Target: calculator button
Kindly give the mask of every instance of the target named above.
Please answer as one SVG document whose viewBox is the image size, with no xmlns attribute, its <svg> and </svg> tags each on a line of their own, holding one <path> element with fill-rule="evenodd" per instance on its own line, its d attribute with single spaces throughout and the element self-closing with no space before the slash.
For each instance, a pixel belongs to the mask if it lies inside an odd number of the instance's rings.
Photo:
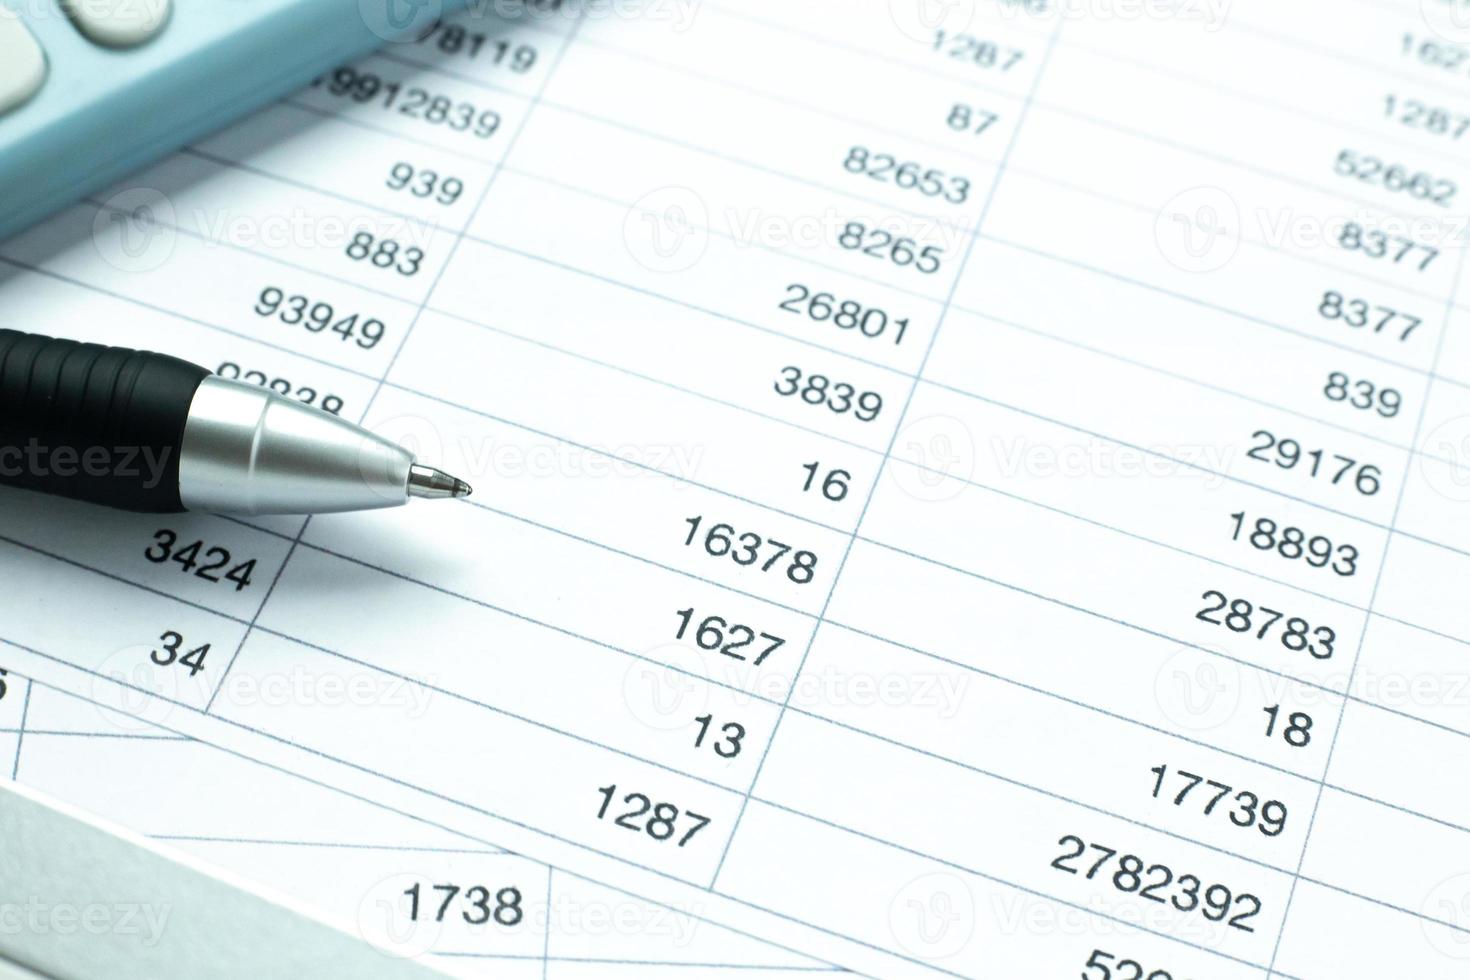
<svg viewBox="0 0 1470 980">
<path fill-rule="evenodd" d="M 0 9 L 0 114 L 23 104 L 30 99 L 41 86 L 47 74 L 46 59 L 37 41 L 16 16 Z"/>
<path fill-rule="evenodd" d="M 160 32 L 168 18 L 172 0 L 66 0 L 65 7 L 75 26 L 88 38 L 97 44 L 121 48 L 132 47 L 148 41 Z"/>
</svg>

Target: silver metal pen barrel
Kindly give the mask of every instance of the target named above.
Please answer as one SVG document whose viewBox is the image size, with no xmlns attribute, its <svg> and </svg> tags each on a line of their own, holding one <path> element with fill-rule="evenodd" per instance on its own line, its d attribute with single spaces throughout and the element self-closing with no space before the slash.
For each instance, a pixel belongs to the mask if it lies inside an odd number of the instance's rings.
<svg viewBox="0 0 1470 980">
<path fill-rule="evenodd" d="M 184 509 L 245 514 L 304 514 L 364 510 L 403 505 L 410 497 L 445 498 L 469 496 L 469 485 L 438 470 L 418 465 L 409 451 L 350 422 L 255 385 L 210 376 L 201 383 L 193 399 L 180 446 L 179 493 Z"/>
<path fill-rule="evenodd" d="M 443 499 L 469 496 L 469 484 L 418 462 L 406 449 L 346 420 L 257 386 L 216 377 L 201 367 L 167 356 L 0 330 L 0 483 L 145 513 L 198 510 L 247 515 L 328 513 L 400 506 L 413 497 Z"/>
</svg>

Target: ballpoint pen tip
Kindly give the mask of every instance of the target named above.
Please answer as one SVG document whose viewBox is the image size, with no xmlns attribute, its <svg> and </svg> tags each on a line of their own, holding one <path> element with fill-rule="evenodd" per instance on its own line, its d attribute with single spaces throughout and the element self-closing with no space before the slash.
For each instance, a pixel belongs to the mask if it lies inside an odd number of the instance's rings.
<svg viewBox="0 0 1470 980">
<path fill-rule="evenodd" d="M 431 499 L 467 498 L 473 491 L 469 484 L 435 468 L 418 465 L 411 466 L 407 490 L 409 496 Z"/>
</svg>

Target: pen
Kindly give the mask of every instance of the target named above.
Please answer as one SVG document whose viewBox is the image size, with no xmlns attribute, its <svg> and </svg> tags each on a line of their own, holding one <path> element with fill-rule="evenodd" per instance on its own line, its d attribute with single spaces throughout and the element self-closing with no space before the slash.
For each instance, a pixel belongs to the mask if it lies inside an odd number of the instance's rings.
<svg viewBox="0 0 1470 980">
<path fill-rule="evenodd" d="M 435 468 L 418 465 L 412 453 L 364 428 L 259 386 L 220 378 L 194 364 L 165 355 L 43 337 L 0 328 L 0 484 L 133 511 L 159 513 L 199 510 L 243 515 L 328 513 L 399 506 L 412 498 L 456 498 L 470 495 L 471 486 Z"/>
</svg>

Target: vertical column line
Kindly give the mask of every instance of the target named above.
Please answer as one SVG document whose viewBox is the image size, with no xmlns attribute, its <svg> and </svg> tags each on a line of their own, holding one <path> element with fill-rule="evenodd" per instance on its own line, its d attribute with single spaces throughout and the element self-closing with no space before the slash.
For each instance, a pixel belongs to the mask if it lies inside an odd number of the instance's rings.
<svg viewBox="0 0 1470 980">
<path fill-rule="evenodd" d="M 1287 927 L 1288 919 L 1329 774 L 1339 736 L 1343 726 L 1357 669 L 1374 614 L 1374 608 L 1387 566 L 1398 520 L 1415 463 L 1418 458 L 1416 452 L 1428 412 L 1430 396 L 1436 378 L 1441 356 L 1454 318 L 1457 297 L 1466 262 L 1466 242 L 1461 241 L 1440 331 L 1430 365 L 1401 483 L 1385 536 L 1383 551 L 1363 619 L 1363 625 L 1343 693 L 1343 702 L 1328 750 L 1321 777 L 1317 782 L 1317 792 L 1283 912 L 1282 922 L 1267 969 L 1267 980 L 1275 976 L 1275 964 Z"/>
<path fill-rule="evenodd" d="M 553 917 L 552 912 L 554 866 L 548 865 L 547 874 L 546 909 L 544 928 L 542 959 L 542 980 L 547 980 L 549 969 L 549 952 Z"/>
<path fill-rule="evenodd" d="M 573 23 L 541 81 L 527 104 L 525 111 L 494 166 L 475 203 L 458 229 L 444 260 L 426 290 L 404 332 L 404 336 L 378 379 L 358 421 L 365 421 L 401 354 L 410 341 L 413 331 L 492 190 L 555 74 L 582 27 L 583 18 L 580 14 Z M 294 537 L 273 578 L 209 699 L 203 711 L 208 714 L 271 597 L 289 562 L 296 552 L 313 518 L 308 515 Z"/>
<path fill-rule="evenodd" d="M 14 781 L 18 781 L 18 774 L 28 717 L 28 713 L 33 683 L 30 679 L 26 678 L 26 688 L 23 701 L 16 746 L 10 778 Z"/>
<path fill-rule="evenodd" d="M 743 796 L 740 808 L 708 888 L 714 890 L 788 708 L 795 687 L 826 617 L 829 606 L 904 424 L 943 325 L 947 318 L 970 259 L 1005 175 L 1010 158 L 1056 45 L 1064 18 L 1059 12 L 1056 23 L 1049 35 L 1035 74 L 1018 111 L 1015 123 L 1004 152 L 999 160 L 993 180 L 967 242 L 935 323 L 935 327 L 918 366 L 892 435 L 886 447 L 809 638 L 795 671 L 750 784 Z"/>
</svg>

